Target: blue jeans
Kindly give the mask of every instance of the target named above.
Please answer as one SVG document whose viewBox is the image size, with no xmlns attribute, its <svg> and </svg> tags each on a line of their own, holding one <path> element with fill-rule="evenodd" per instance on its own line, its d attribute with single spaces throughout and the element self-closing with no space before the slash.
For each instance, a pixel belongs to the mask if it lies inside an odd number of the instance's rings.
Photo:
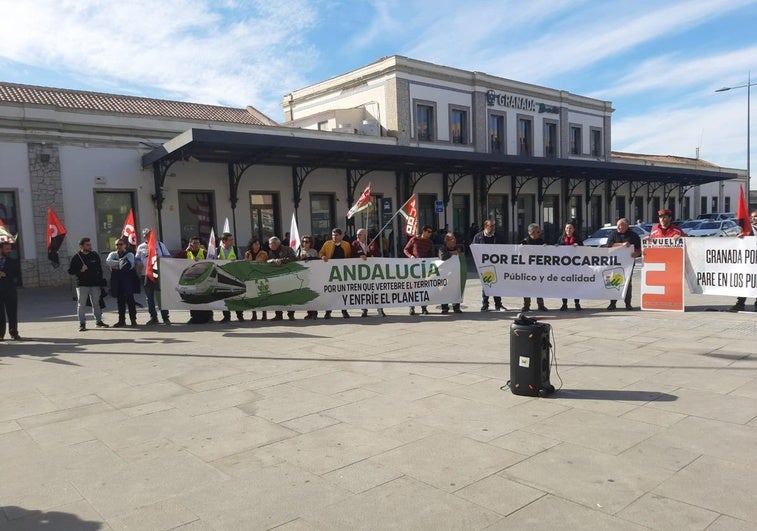
<svg viewBox="0 0 757 531">
<path fill-rule="evenodd" d="M 88 296 L 91 300 L 93 312 L 96 322 L 102 321 L 102 310 L 99 305 L 99 301 L 101 289 L 99 286 L 80 286 L 76 288 L 77 296 L 77 306 L 79 322 L 83 325 L 85 323 L 86 319 L 87 306 L 86 305 Z"/>
</svg>

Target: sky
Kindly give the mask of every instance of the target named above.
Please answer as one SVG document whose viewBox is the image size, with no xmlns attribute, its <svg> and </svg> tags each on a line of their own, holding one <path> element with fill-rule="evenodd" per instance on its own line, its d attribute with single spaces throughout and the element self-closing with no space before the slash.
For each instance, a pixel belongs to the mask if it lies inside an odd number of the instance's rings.
<svg viewBox="0 0 757 531">
<path fill-rule="evenodd" d="M 0 81 L 143 96 L 239 107 L 252 105 L 276 121 L 283 121 L 282 97 L 289 92 L 395 54 L 607 100 L 613 103 L 611 140 L 614 151 L 696 157 L 727 167 L 747 168 L 747 88 L 715 93 L 719 87 L 745 85 L 749 77 L 757 84 L 757 0 L 465 0 L 257 0 L 0 0 Z M 752 162 L 757 166 L 757 136 L 752 143 Z M 757 132 L 757 118 L 750 129 Z M 753 172 L 752 189 L 757 188 Z"/>
</svg>

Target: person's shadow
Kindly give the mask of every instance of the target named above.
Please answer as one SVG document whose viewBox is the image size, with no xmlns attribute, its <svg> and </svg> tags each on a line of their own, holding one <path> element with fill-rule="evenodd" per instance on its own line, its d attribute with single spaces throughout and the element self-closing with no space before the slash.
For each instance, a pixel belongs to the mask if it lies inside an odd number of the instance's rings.
<svg viewBox="0 0 757 531">
<path fill-rule="evenodd" d="M 16 506 L 3 506 L 2 510 L 9 519 L 7 522 L 0 521 L 0 527 L 3 529 L 16 530 L 45 530 L 68 531 L 92 531 L 101 529 L 104 525 L 100 522 L 82 520 L 75 514 L 57 511 L 47 511 L 31 510 Z"/>
</svg>

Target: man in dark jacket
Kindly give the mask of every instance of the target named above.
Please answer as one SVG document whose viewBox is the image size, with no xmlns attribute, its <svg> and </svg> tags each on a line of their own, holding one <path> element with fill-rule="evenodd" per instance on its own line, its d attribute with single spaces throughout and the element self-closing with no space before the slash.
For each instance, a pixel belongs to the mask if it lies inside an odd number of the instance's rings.
<svg viewBox="0 0 757 531">
<path fill-rule="evenodd" d="M 20 266 L 18 260 L 11 257 L 12 244 L 7 241 L 0 243 L 0 341 L 4 341 L 6 329 L 6 314 L 7 316 L 7 323 L 10 335 L 15 341 L 21 341 L 18 331 L 17 310 L 17 295 L 16 286 L 20 278 Z"/>
<path fill-rule="evenodd" d="M 503 244 L 504 242 L 496 233 L 496 229 L 494 221 L 490 220 L 485 220 L 483 230 L 474 235 L 471 243 L 476 244 Z M 482 302 L 481 311 L 484 312 L 489 310 L 489 298 L 482 288 Z M 505 309 L 502 303 L 502 298 L 494 295 L 495 309 L 497 311 Z"/>
<path fill-rule="evenodd" d="M 605 247 L 617 247 L 619 246 L 632 247 L 632 256 L 635 258 L 641 256 L 641 241 L 639 236 L 629 228 L 629 224 L 627 218 L 621 218 L 617 221 L 616 230 L 609 234 Z M 631 300 L 632 288 L 631 279 L 629 278 L 625 299 L 625 306 L 626 310 L 632 310 Z M 607 308 L 608 311 L 614 311 L 616 308 L 616 300 L 611 300 Z"/>
<path fill-rule="evenodd" d="M 531 223 L 528 227 L 528 237 L 520 242 L 523 245 L 544 245 L 546 244 L 542 236 L 541 227 L 535 223 Z M 530 311 L 531 299 L 530 297 L 524 297 L 522 310 L 523 312 Z M 548 311 L 548 308 L 545 306 L 543 298 L 537 298 L 537 308 L 541 311 Z"/>
<path fill-rule="evenodd" d="M 101 261 L 97 253 L 93 251 L 90 238 L 80 238 L 79 245 L 80 249 L 71 259 L 68 270 L 69 274 L 77 277 L 77 307 L 80 326 L 80 331 L 86 331 L 86 310 L 87 300 L 90 298 L 97 327 L 102 328 L 109 327 L 102 320 L 102 310 L 98 303 L 101 291 L 105 284 Z"/>
<path fill-rule="evenodd" d="M 292 248 L 287 246 L 282 245 L 281 240 L 277 237 L 273 236 L 268 239 L 269 247 L 268 258 L 267 263 L 278 266 L 288 263 L 296 261 L 296 256 Z M 283 311 L 275 311 L 275 315 L 272 321 L 279 321 L 283 319 Z M 288 320 L 295 320 L 295 311 L 287 311 Z"/>
</svg>

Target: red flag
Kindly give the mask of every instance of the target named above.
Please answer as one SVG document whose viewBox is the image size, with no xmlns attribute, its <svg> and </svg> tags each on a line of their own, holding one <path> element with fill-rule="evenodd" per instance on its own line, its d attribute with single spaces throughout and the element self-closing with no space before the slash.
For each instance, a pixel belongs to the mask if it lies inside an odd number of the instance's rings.
<svg viewBox="0 0 757 531">
<path fill-rule="evenodd" d="M 416 236 L 418 227 L 417 210 L 417 194 L 413 194 L 400 209 L 399 212 L 406 220 L 405 228 L 404 232 L 409 236 Z"/>
<path fill-rule="evenodd" d="M 58 253 L 67 232 L 64 226 L 52 208 L 48 206 L 47 219 L 48 228 L 47 231 L 47 241 L 48 257 L 55 267 L 59 267 L 60 263 Z"/>
<path fill-rule="evenodd" d="M 145 275 L 150 281 L 155 282 L 158 276 L 157 268 L 158 264 L 157 255 L 157 242 L 154 229 L 151 229 L 148 239 L 148 254 L 145 266 Z"/>
<path fill-rule="evenodd" d="M 123 238 L 135 249 L 137 245 L 137 235 L 136 230 L 135 219 L 133 209 L 130 209 L 125 221 L 121 236 Z"/>
<path fill-rule="evenodd" d="M 752 235 L 752 228 L 750 220 L 750 216 L 747 205 L 743 186 L 741 185 L 736 216 L 736 222 L 740 225 L 742 233 L 747 236 Z"/>
<path fill-rule="evenodd" d="M 370 182 L 358 199 L 356 203 L 350 208 L 347 214 L 347 219 L 351 219 L 354 215 L 371 207 L 371 184 Z"/>
</svg>

